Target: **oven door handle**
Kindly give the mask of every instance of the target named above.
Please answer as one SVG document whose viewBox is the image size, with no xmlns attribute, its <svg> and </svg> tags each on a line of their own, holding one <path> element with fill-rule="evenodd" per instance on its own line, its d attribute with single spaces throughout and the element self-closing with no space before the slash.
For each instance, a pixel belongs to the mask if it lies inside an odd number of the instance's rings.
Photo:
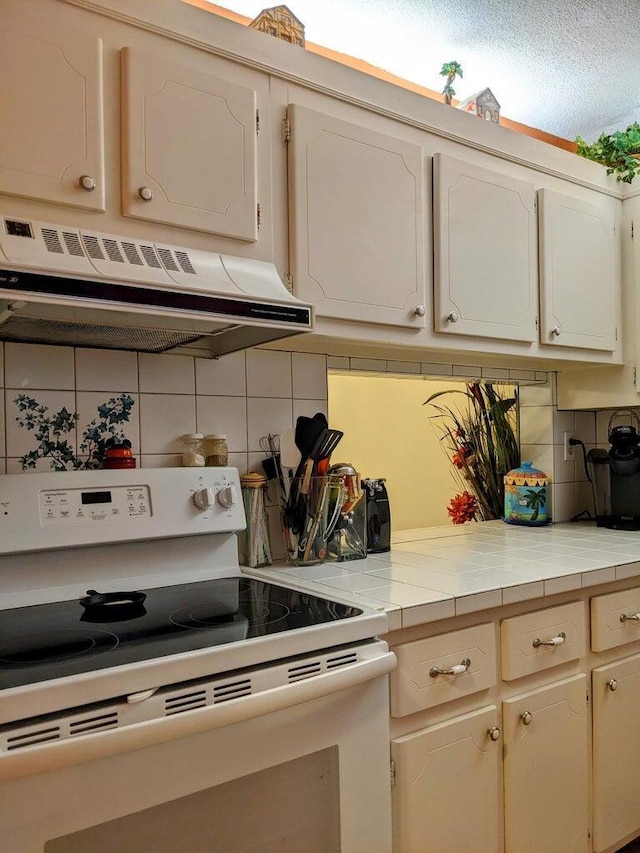
<svg viewBox="0 0 640 853">
<path fill-rule="evenodd" d="M 355 663 L 305 679 L 218 704 L 213 704 L 168 717 L 164 716 L 96 733 L 75 736 L 68 739 L 26 747 L 22 750 L 0 752 L 0 781 L 42 773 L 152 746 L 269 714 L 353 687 L 386 675 L 396 667 L 396 657 L 382 640 L 372 644 L 369 654 Z"/>
</svg>

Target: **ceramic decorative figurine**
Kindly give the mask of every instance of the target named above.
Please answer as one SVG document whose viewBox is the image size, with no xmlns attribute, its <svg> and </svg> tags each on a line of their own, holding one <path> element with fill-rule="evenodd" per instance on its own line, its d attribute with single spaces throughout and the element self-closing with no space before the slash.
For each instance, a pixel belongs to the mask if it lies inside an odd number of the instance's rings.
<svg viewBox="0 0 640 853">
<path fill-rule="evenodd" d="M 533 467 L 531 462 L 526 461 L 522 463 L 520 467 L 509 471 L 504 478 L 505 489 L 504 500 L 504 519 L 507 523 L 536 526 L 547 524 L 550 520 L 548 513 L 548 489 L 550 481 L 547 475 L 542 471 Z"/>
</svg>

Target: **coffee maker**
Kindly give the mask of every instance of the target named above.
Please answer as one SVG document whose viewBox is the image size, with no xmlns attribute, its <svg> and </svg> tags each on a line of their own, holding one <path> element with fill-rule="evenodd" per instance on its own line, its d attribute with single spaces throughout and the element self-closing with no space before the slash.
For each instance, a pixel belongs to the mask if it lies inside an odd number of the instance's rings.
<svg viewBox="0 0 640 853">
<path fill-rule="evenodd" d="M 638 416 L 631 410 L 618 410 L 611 416 L 608 429 L 608 438 L 610 446 L 608 450 L 597 448 L 590 450 L 587 456 L 593 489 L 597 526 L 625 530 L 640 530 L 640 441 Z M 631 422 L 615 424 L 621 418 Z"/>
<path fill-rule="evenodd" d="M 366 507 L 366 545 L 368 553 L 379 553 L 391 551 L 391 521 L 389 500 L 384 478 L 376 479 L 367 478 L 362 481 L 362 487 L 365 493 Z"/>
</svg>

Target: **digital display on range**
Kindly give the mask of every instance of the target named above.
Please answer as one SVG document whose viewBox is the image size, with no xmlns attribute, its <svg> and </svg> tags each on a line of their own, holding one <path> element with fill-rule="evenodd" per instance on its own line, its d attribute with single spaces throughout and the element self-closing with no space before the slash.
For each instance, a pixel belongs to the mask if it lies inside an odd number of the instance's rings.
<svg viewBox="0 0 640 853">
<path fill-rule="evenodd" d="M 101 491 L 97 492 L 81 492 L 81 501 L 83 505 L 102 504 L 112 502 L 112 495 L 110 491 Z"/>
</svg>

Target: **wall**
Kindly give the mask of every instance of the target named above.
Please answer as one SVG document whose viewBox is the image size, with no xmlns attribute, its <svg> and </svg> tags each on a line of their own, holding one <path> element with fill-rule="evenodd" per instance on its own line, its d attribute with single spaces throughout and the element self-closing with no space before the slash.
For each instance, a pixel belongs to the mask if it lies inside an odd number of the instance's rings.
<svg viewBox="0 0 640 853">
<path fill-rule="evenodd" d="M 345 432 L 338 454 L 340 458 L 351 462 L 363 476 L 385 477 L 393 514 L 392 519 L 394 530 L 402 530 L 448 524 L 447 504 L 458 489 L 452 476 L 450 460 L 443 451 L 429 415 L 434 413 L 422 404 L 431 394 L 457 387 L 450 381 L 435 380 L 428 377 L 409 377 L 360 375 L 355 373 L 329 374 L 329 418 L 332 426 Z M 446 402 L 455 405 L 455 395 Z"/>
<path fill-rule="evenodd" d="M 0 342 L 0 386 L 5 404 L 0 407 L 0 473 L 21 473 L 21 456 L 39 446 L 36 430 L 20 429 L 15 419 L 21 415 L 14 401 L 22 394 L 49 408 L 44 414 L 49 417 L 63 409 L 79 415 L 76 427 L 60 435 L 78 455 L 85 427 L 98 416 L 98 407 L 123 391 L 134 399 L 130 422 L 123 427 L 142 468 L 180 465 L 181 434 L 188 432 L 224 432 L 228 437 L 231 464 L 243 471 L 261 469 L 260 437 L 293 426 L 299 414 L 330 413 L 333 425 L 346 431 L 337 455 L 359 466 L 362 423 L 376 423 L 377 458 L 365 475 L 386 477 L 385 457 L 399 448 L 409 448 L 399 481 L 389 483 L 393 502 L 400 507 L 399 494 L 410 510 L 396 511 L 394 529 L 449 523 L 444 508 L 448 502 L 439 492 L 440 485 L 452 495 L 445 454 L 427 455 L 428 418 L 421 405 L 431 391 L 427 383 L 411 380 L 413 399 L 400 405 L 397 384 L 378 376 L 376 390 L 355 391 L 358 372 L 344 375 L 345 359 L 338 360 L 343 373 L 332 388 L 356 398 L 362 420 L 342 423 L 327 402 L 327 364 L 339 363 L 322 355 L 257 349 L 212 360 L 173 356 Z M 552 476 L 551 510 L 555 521 L 566 520 L 583 509 L 593 510 L 590 486 L 584 474 L 578 448 L 570 461 L 563 460 L 563 432 L 571 432 L 588 446 L 605 445 L 610 411 L 574 412 L 557 410 L 554 373 L 547 384 L 520 386 L 520 434 L 523 459 L 529 459 Z M 281 554 L 277 508 L 272 501 L 270 518 L 275 555 Z M 410 434 L 399 429 L 407 423 L 405 405 L 419 413 Z M 51 470 L 48 457 L 36 461 L 35 470 Z M 422 468 L 411 464 L 416 452 L 420 455 Z M 441 364 L 440 368 L 454 375 L 455 367 Z M 451 380 L 440 379 L 443 388 L 452 386 Z"/>
</svg>

